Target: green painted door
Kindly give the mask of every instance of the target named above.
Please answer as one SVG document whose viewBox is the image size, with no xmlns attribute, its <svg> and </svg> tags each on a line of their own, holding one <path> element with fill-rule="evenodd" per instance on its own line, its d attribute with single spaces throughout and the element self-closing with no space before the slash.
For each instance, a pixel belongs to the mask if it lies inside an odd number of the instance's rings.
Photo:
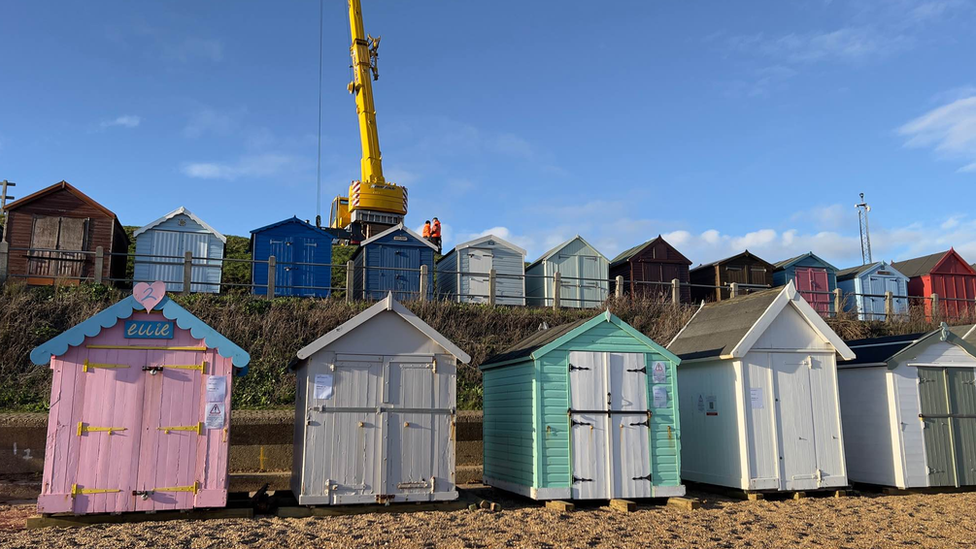
<svg viewBox="0 0 976 549">
<path fill-rule="evenodd" d="M 972 368 L 948 368 L 947 375 L 949 394 L 949 403 L 952 416 L 950 420 L 954 444 L 956 469 L 960 485 L 976 485 L 976 377 Z"/>
<path fill-rule="evenodd" d="M 930 486 L 956 486 L 953 461 L 952 434 L 949 423 L 949 403 L 946 392 L 946 369 L 918 367 L 919 383 L 920 418 L 924 424 L 923 433 Z"/>
</svg>

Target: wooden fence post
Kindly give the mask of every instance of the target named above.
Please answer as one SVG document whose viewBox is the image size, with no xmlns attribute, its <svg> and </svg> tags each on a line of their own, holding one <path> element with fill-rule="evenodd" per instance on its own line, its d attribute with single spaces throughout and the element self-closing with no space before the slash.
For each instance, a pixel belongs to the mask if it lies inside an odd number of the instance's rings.
<svg viewBox="0 0 976 549">
<path fill-rule="evenodd" d="M 428 283 L 428 265 L 421 265 L 420 270 L 420 301 L 427 301 Z"/>
<path fill-rule="evenodd" d="M 553 287 L 554 291 L 553 296 L 553 309 L 557 311 L 560 307 L 560 298 L 561 280 L 561 276 L 559 272 L 555 272 L 553 279 Z"/>
<path fill-rule="evenodd" d="M 894 315 L 893 298 L 893 293 L 890 291 L 886 291 L 884 295 L 885 295 L 884 309 L 885 316 L 885 320 L 889 322 L 893 320 Z"/>
<path fill-rule="evenodd" d="M 677 278 L 673 278 L 671 282 L 672 290 L 672 300 L 673 304 L 678 305 L 680 302 L 680 282 Z"/>
<path fill-rule="evenodd" d="M 615 297 L 618 299 L 622 299 L 624 296 L 624 279 L 622 275 L 617 275 L 615 279 Z"/>
<path fill-rule="evenodd" d="M 9 247 L 9 243 L 3 240 L 0 244 L 0 285 L 5 284 L 8 276 Z"/>
<path fill-rule="evenodd" d="M 182 292 L 184 295 L 188 295 L 191 289 L 192 275 L 192 251 L 186 251 L 184 255 L 183 274 L 183 285 Z"/>
<path fill-rule="evenodd" d="M 732 282 L 730 285 L 730 298 L 735 298 L 739 296 L 739 284 L 736 282 Z"/>
<path fill-rule="evenodd" d="M 96 248 L 94 266 L 94 284 L 102 284 L 103 277 L 104 257 L 104 250 L 102 246 L 97 246 Z"/>
<path fill-rule="evenodd" d="M 489 296 L 488 300 L 490 306 L 495 306 L 496 302 L 496 290 L 497 284 L 496 271 L 493 267 L 489 272 L 488 288 Z"/>
<path fill-rule="evenodd" d="M 931 319 L 934 323 L 938 323 L 941 319 L 942 315 L 940 304 L 940 296 L 936 293 L 932 293 L 930 297 L 931 301 Z"/>
<path fill-rule="evenodd" d="M 267 299 L 271 299 L 275 296 L 276 278 L 276 256 L 270 255 L 268 261 L 268 282 L 266 296 Z"/>
<path fill-rule="evenodd" d="M 352 302 L 354 297 L 353 295 L 354 291 L 353 287 L 354 279 L 354 273 L 355 265 L 353 261 L 349 260 L 346 265 L 346 302 Z"/>
<path fill-rule="evenodd" d="M 834 316 L 838 315 L 839 313 L 843 311 L 843 305 L 844 301 L 843 292 L 841 288 L 836 288 L 833 290 L 834 304 Z"/>
</svg>

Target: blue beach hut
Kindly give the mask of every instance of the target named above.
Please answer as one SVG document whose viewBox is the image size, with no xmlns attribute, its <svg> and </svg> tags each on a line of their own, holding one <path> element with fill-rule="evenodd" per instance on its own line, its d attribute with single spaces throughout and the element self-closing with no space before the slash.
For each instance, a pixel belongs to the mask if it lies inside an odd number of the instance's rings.
<svg viewBox="0 0 976 549">
<path fill-rule="evenodd" d="M 252 269 L 253 294 L 266 296 L 269 270 L 267 264 L 270 255 L 276 257 L 275 280 L 275 296 L 327 297 L 330 293 L 333 237 L 315 226 L 296 217 L 292 217 L 251 231 L 251 247 L 254 263 Z"/>
</svg>

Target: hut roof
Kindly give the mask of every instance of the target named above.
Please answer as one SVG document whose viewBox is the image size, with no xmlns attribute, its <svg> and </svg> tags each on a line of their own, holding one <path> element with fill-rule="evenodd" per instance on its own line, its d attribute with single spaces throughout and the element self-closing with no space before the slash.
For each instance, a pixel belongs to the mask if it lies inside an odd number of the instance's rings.
<svg viewBox="0 0 976 549">
<path fill-rule="evenodd" d="M 661 234 L 656 237 L 643 243 L 628 249 L 622 252 L 612 259 L 610 263 L 612 267 L 625 263 L 649 246 L 658 242 L 662 242 L 674 251 L 682 259 L 689 265 L 693 263 L 665 240 Z"/>
<path fill-rule="evenodd" d="M 520 254 L 524 257 L 527 252 L 523 248 L 494 235 L 490 234 L 458 244 L 453 248 L 442 256 L 438 263 L 442 261 L 450 255 L 460 249 L 471 247 L 475 247 L 488 241 L 492 241 L 501 246 Z"/>
<path fill-rule="evenodd" d="M 79 199 L 94 208 L 102 212 L 107 216 L 117 219 L 115 214 L 67 182 L 63 180 L 62 181 L 14 201 L 6 205 L 4 211 L 10 211 L 16 209 L 24 205 L 54 193 L 61 190 L 65 190 L 76 196 Z"/>
<path fill-rule="evenodd" d="M 552 248 L 545 253 L 526 267 L 528 269 L 550 258 L 573 241 L 578 239 L 592 249 L 599 255 L 605 259 L 605 257 L 582 237 L 577 235 L 572 238 Z"/>
<path fill-rule="evenodd" d="M 756 260 L 772 267 L 773 266 L 761 258 L 752 253 L 747 250 L 738 254 L 714 261 L 707 264 L 701 264 L 690 271 L 695 271 L 707 268 L 712 268 L 723 263 L 745 256 L 750 257 Z"/>
<path fill-rule="evenodd" d="M 783 260 L 773 264 L 775 270 L 780 270 L 785 269 L 794 264 L 808 257 L 810 257 L 822 263 L 826 266 L 835 271 L 838 270 L 833 265 L 819 257 L 811 251 L 788 259 Z"/>
<path fill-rule="evenodd" d="M 676 364 L 681 361 L 678 357 L 612 314 L 608 310 L 590 319 L 584 319 L 550 328 L 538 331 L 512 346 L 503 352 L 489 358 L 480 365 L 481 370 L 529 358 L 537 360 L 552 350 L 575 338 L 579 335 L 604 322 L 608 322 L 618 327 L 654 351 L 664 355 Z"/>
<path fill-rule="evenodd" d="M 133 232 L 133 237 L 137 237 L 141 234 L 178 215 L 185 215 L 226 244 L 226 237 L 214 229 L 208 224 L 184 207 L 181 207 L 142 227 Z"/>
<path fill-rule="evenodd" d="M 893 267 L 908 277 L 912 278 L 930 273 L 951 250 L 949 250 L 907 260 L 893 263 Z"/>
<path fill-rule="evenodd" d="M 394 299 L 391 292 L 385 298 L 336 328 L 330 331 L 307 345 L 298 351 L 297 360 L 304 360 L 349 333 L 379 314 L 389 311 L 397 314 L 403 319 L 465 364 L 470 362 L 470 356 Z"/>
<path fill-rule="evenodd" d="M 791 280 L 785 287 L 761 291 L 737 298 L 704 304 L 668 345 L 669 350 L 685 360 L 705 358 L 739 358 L 747 353 L 758 338 L 786 306 L 793 306 L 806 320 L 815 331 L 830 343 L 844 357 L 854 358 L 854 354 L 800 295 Z"/>
<path fill-rule="evenodd" d="M 288 224 L 297 224 L 315 232 L 319 233 L 323 236 L 331 238 L 333 237 L 331 235 L 320 228 L 300 219 L 296 216 L 289 218 L 254 229 L 249 232 L 253 234 Z"/>
<path fill-rule="evenodd" d="M 52 356 L 62 356 L 69 348 L 81 345 L 87 337 L 95 337 L 104 329 L 114 327 L 120 320 L 129 318 L 136 311 L 145 309 L 137 300 L 131 295 L 35 348 L 30 355 L 31 361 L 37 365 L 48 364 Z M 207 347 L 214 349 L 223 357 L 232 359 L 233 364 L 238 370 L 240 375 L 246 374 L 250 358 L 248 353 L 168 297 L 164 297 L 153 309 L 161 312 L 164 318 L 174 321 L 179 328 L 189 331 L 193 337 L 202 340 Z"/>
<path fill-rule="evenodd" d="M 940 327 L 929 332 L 891 336 L 848 341 L 847 345 L 857 354 L 856 358 L 840 362 L 839 367 L 863 365 L 873 365 L 890 364 L 901 354 L 917 347 L 940 341 L 947 341 L 959 346 L 976 358 L 976 347 L 966 337 L 972 330 L 973 326 L 962 326 L 950 328 L 943 322 Z"/>
<path fill-rule="evenodd" d="M 402 223 L 402 222 L 394 226 L 361 242 L 360 245 L 360 249 L 365 246 L 397 231 L 403 230 L 418 240 L 422 242 L 431 248 L 436 251 L 437 247 L 417 233 L 408 228 Z"/>
</svg>

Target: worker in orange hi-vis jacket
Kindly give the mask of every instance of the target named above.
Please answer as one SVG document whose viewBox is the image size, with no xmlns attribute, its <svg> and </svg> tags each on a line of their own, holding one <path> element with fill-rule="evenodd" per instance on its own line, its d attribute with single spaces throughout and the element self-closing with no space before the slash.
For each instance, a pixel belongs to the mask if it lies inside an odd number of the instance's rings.
<svg viewBox="0 0 976 549">
<path fill-rule="evenodd" d="M 427 240 L 430 240 L 431 234 L 431 220 L 426 220 L 422 230 L 422 237 Z"/>
<path fill-rule="evenodd" d="M 438 253 L 441 253 L 441 225 L 437 217 L 434 217 L 430 233 L 430 240 L 437 248 Z"/>
</svg>

